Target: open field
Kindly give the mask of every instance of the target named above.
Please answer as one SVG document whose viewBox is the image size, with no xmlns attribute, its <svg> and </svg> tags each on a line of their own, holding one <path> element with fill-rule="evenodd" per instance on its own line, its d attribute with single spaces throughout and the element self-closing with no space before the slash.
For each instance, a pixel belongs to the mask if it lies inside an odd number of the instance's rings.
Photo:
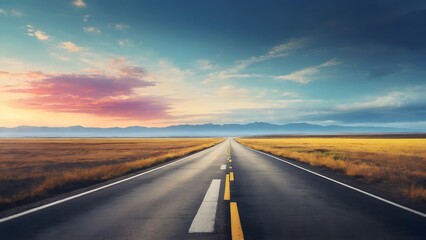
<svg viewBox="0 0 426 240">
<path fill-rule="evenodd" d="M 100 139 L 0 139 L 0 209 L 12 207 L 18 204 L 43 198 L 117 177 L 160 163 L 196 152 L 214 145 L 224 140 L 217 138 L 195 138 L 131 139 Z"/>
<path fill-rule="evenodd" d="M 279 156 L 289 158 L 308 163 L 314 166 L 320 166 L 330 168 L 342 172 L 347 175 L 362 178 L 373 184 L 385 184 L 389 186 L 387 189 L 411 198 L 426 201 L 426 138 L 387 138 L 383 136 L 375 138 L 369 136 L 353 138 L 349 136 L 327 137 L 292 137 L 286 138 L 239 138 L 237 141 L 252 148 Z"/>
</svg>

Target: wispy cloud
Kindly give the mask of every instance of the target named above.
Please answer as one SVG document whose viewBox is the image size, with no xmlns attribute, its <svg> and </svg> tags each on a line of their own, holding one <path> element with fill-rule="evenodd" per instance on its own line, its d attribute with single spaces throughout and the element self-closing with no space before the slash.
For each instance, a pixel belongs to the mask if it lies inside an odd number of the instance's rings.
<svg viewBox="0 0 426 240">
<path fill-rule="evenodd" d="M 314 120 L 316 121 L 331 120 L 345 123 L 368 124 L 381 123 L 416 122 L 420 119 L 425 119 L 426 115 L 425 108 L 426 97 L 424 94 L 426 86 L 420 85 L 399 89 L 400 90 L 390 89 L 381 94 L 375 94 L 359 99 L 359 97 L 345 104 L 339 104 L 333 107 L 326 107 L 314 114 L 310 113 L 304 116 L 306 120 Z"/>
<path fill-rule="evenodd" d="M 7 10 L 7 9 L 0 8 L 0 17 L 1 15 L 5 16 L 20 17 L 24 15 L 22 11 L 14 9 Z"/>
<path fill-rule="evenodd" d="M 258 56 L 253 56 L 247 59 L 238 61 L 236 65 L 229 69 L 230 70 L 235 72 L 244 69 L 249 66 L 255 63 L 257 63 L 277 58 L 287 56 L 291 51 L 295 51 L 307 45 L 308 39 L 306 38 L 293 38 L 288 41 L 289 42 L 283 43 L 272 48 L 265 54 Z"/>
<path fill-rule="evenodd" d="M 126 47 L 131 47 L 133 45 L 133 41 L 130 39 L 121 39 L 117 41 L 118 45 L 123 48 Z"/>
<path fill-rule="evenodd" d="M 234 65 L 228 68 L 215 72 L 208 74 L 206 79 L 202 82 L 208 83 L 219 79 L 240 78 L 257 77 L 261 77 L 265 75 L 259 74 L 250 74 L 242 73 L 240 72 L 253 64 L 263 62 L 269 60 L 286 56 L 291 52 L 304 47 L 310 41 L 306 38 L 292 38 L 288 42 L 272 47 L 267 53 L 257 56 L 253 56 L 249 58 L 237 61 Z"/>
<path fill-rule="evenodd" d="M 114 74 L 119 75 L 129 76 L 143 78 L 141 77 L 146 78 L 147 75 L 145 70 L 143 68 L 136 66 L 130 65 L 127 61 L 127 59 L 123 57 L 118 57 L 120 58 L 114 58 L 109 61 L 106 66 L 108 68 L 112 70 L 114 70 Z"/>
<path fill-rule="evenodd" d="M 379 108 L 394 107 L 398 107 L 402 105 L 405 100 L 404 98 L 404 94 L 400 92 L 392 92 L 387 95 L 383 96 L 376 97 L 376 98 L 368 101 L 350 104 L 344 105 L 340 105 L 336 108 L 339 110 L 359 110 L 366 109 Z"/>
<path fill-rule="evenodd" d="M 86 6 L 86 4 L 84 0 L 74 0 L 72 4 L 76 7 L 79 8 L 85 8 Z"/>
<path fill-rule="evenodd" d="M 196 60 L 195 65 L 196 63 L 196 67 L 202 70 L 211 70 L 215 68 L 216 67 L 215 64 L 213 64 L 210 60 L 204 59 L 198 59 L 200 60 Z"/>
<path fill-rule="evenodd" d="M 115 25 L 114 23 L 114 28 L 117 30 L 124 30 L 128 28 L 129 28 L 129 26 L 123 23 L 116 23 Z"/>
<path fill-rule="evenodd" d="M 11 9 L 10 11 L 10 15 L 12 16 L 19 17 L 25 15 L 20 11 L 15 9 Z"/>
<path fill-rule="evenodd" d="M 338 105 L 336 109 L 345 111 L 362 110 L 368 109 L 387 108 L 391 108 L 400 107 L 412 103 L 425 101 L 426 97 L 424 95 L 426 88 L 425 86 L 418 86 L 416 87 L 411 87 L 406 89 L 402 89 L 397 91 L 391 91 L 383 95 L 374 97 L 370 97 L 362 101 L 349 104 L 344 104 Z"/>
<path fill-rule="evenodd" d="M 315 75 L 319 73 L 319 68 L 317 67 L 309 67 L 304 69 L 285 75 L 277 76 L 278 79 L 292 81 L 305 84 L 310 82 Z"/>
<path fill-rule="evenodd" d="M 43 32 L 39 30 L 36 30 L 34 33 L 34 35 L 37 39 L 42 40 L 48 40 L 50 37 L 46 34 Z"/>
<path fill-rule="evenodd" d="M 30 79 L 36 80 L 37 79 L 41 79 L 47 77 L 47 75 L 40 71 L 32 71 L 20 72 L 16 72 L 0 71 L 0 77 L 4 78 L 17 80 Z"/>
<path fill-rule="evenodd" d="M 50 39 L 50 36 L 48 35 L 44 32 L 40 30 L 36 29 L 31 25 L 26 25 L 27 31 L 27 35 L 30 36 L 37 38 L 38 40 L 45 41 Z"/>
<path fill-rule="evenodd" d="M 102 32 L 97 28 L 92 26 L 87 26 L 89 27 L 83 27 L 83 29 L 85 32 L 98 34 Z"/>
<path fill-rule="evenodd" d="M 286 75 L 277 76 L 276 78 L 278 79 L 297 82 L 300 83 L 305 84 L 310 82 L 318 77 L 317 75 L 319 74 L 321 69 L 324 68 L 334 66 L 340 64 L 336 59 L 332 59 L 319 65 L 315 66 L 308 67 L 298 71 L 296 71 Z"/>
<path fill-rule="evenodd" d="M 284 97 L 298 96 L 297 95 L 297 93 L 295 92 L 284 92 L 279 96 Z"/>
<path fill-rule="evenodd" d="M 274 58 L 282 56 L 286 56 L 290 51 L 292 51 L 305 47 L 309 41 L 309 39 L 307 38 L 293 38 L 288 41 L 289 42 L 283 43 L 272 48 L 265 56 L 267 58 Z"/>
<path fill-rule="evenodd" d="M 66 42 L 61 42 L 59 45 L 59 47 L 65 49 L 69 52 L 79 52 L 85 50 L 85 48 L 78 46 L 72 42 L 68 41 Z"/>
<path fill-rule="evenodd" d="M 248 97 L 250 92 L 248 89 L 241 87 L 236 87 L 232 85 L 225 85 L 216 90 L 215 92 L 218 96 L 226 98 L 234 98 L 236 97 L 241 98 Z"/>
<path fill-rule="evenodd" d="M 86 22 L 89 20 L 90 16 L 91 15 L 84 15 L 83 17 L 83 21 Z"/>
<path fill-rule="evenodd" d="M 62 61 L 68 61 L 71 60 L 67 57 L 61 54 L 55 52 L 51 52 L 48 54 L 52 57 L 53 57 Z"/>
</svg>

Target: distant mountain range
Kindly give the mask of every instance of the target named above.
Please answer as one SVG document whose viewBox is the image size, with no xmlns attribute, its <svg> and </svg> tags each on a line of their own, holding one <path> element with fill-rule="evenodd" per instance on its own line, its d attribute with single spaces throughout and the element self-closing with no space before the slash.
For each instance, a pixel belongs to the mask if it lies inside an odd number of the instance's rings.
<svg viewBox="0 0 426 240">
<path fill-rule="evenodd" d="M 0 137 L 179 137 L 192 136 L 196 137 L 203 136 L 241 136 L 264 135 L 295 134 L 333 134 L 356 133 L 401 133 L 418 132 L 418 130 L 398 128 L 355 126 L 350 126 L 330 125 L 326 126 L 304 123 L 292 123 L 280 125 L 261 122 L 244 124 L 225 124 L 221 125 L 215 124 L 185 125 L 176 125 L 165 127 L 158 127 L 150 128 L 148 127 L 134 126 L 122 128 L 117 127 L 109 128 L 100 128 L 76 126 L 64 127 L 45 127 L 23 126 L 12 128 L 6 128 L 0 127 Z"/>
</svg>

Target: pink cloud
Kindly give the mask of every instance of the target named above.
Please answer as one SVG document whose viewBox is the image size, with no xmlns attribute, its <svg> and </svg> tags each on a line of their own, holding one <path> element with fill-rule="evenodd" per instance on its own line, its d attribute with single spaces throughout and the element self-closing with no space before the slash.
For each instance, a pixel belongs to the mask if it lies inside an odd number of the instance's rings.
<svg viewBox="0 0 426 240">
<path fill-rule="evenodd" d="M 23 108 L 28 108 L 42 110 L 52 112 L 79 113 L 83 113 L 106 117 L 112 117 L 128 119 L 138 119 L 145 120 L 160 119 L 169 117 L 167 113 L 169 107 L 163 99 L 154 97 L 135 97 L 123 99 L 106 98 L 102 99 L 78 98 L 70 96 L 36 96 L 26 99 L 22 99 L 15 102 L 15 106 Z"/>
<path fill-rule="evenodd" d="M 28 88 L 9 89 L 9 92 L 22 93 L 26 93 L 40 95 L 69 96 L 91 98 L 99 98 L 111 96 L 129 95 L 134 93 L 134 89 L 143 87 L 152 86 L 155 84 L 154 83 L 146 81 L 133 77 L 122 76 L 120 77 L 111 77 L 98 74 L 99 75 L 86 75 L 64 74 L 62 75 L 51 76 L 38 81 L 31 81 Z"/>
<path fill-rule="evenodd" d="M 123 75 L 119 76 L 109 76 L 98 74 L 93 75 L 73 74 L 51 75 L 40 80 L 30 80 L 27 87 L 23 88 L 10 88 L 6 90 L 8 92 L 29 94 L 29 97 L 14 101 L 14 105 L 18 107 L 42 110 L 52 112 L 83 113 L 107 117 L 115 117 L 127 119 L 135 119 L 148 120 L 164 118 L 168 117 L 169 106 L 165 100 L 158 97 L 140 96 L 135 93 L 136 89 L 142 88 L 155 85 L 154 83 L 143 80 L 139 76 L 143 75 L 143 70 L 139 68 L 129 68 L 127 73 L 123 71 Z"/>
</svg>

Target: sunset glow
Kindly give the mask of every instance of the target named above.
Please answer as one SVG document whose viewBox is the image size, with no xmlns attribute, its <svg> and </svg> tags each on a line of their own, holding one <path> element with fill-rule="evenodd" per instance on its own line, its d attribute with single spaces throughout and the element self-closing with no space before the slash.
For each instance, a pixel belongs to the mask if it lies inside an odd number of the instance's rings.
<svg viewBox="0 0 426 240">
<path fill-rule="evenodd" d="M 307 7 L 301 2 L 283 1 L 274 5 L 259 5 L 255 2 L 193 1 L 184 6 L 176 1 L 167 1 L 162 4 L 155 4 L 151 1 L 5 1 L 0 4 L 0 113 L 1 127 L 13 127 L 22 125 L 43 126 L 67 126 L 78 125 L 103 127 L 124 126 L 165 126 L 177 124 L 228 123 L 245 123 L 261 121 L 281 124 L 291 122 L 306 122 L 326 125 L 330 124 L 382 126 L 426 129 L 425 41 L 425 2 L 417 1 L 405 5 L 396 1 L 362 3 L 358 1 L 328 1 L 314 2 Z"/>
</svg>

